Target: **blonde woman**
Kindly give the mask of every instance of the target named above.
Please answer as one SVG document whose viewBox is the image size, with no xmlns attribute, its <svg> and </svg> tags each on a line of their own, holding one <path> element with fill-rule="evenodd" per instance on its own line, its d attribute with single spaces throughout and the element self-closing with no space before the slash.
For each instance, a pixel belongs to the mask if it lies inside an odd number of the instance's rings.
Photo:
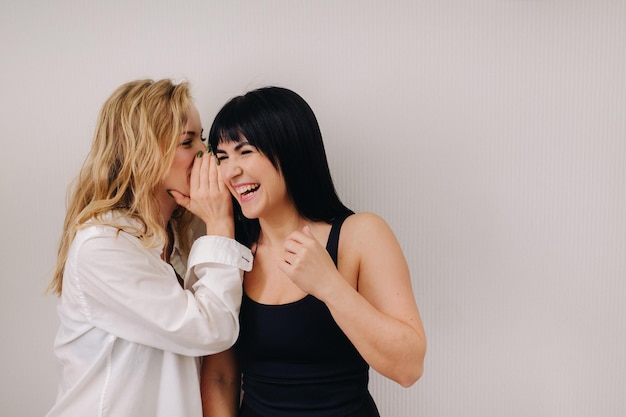
<svg viewBox="0 0 626 417">
<path fill-rule="evenodd" d="M 202 415 L 198 373 L 198 357 L 228 349 L 237 339 L 242 273 L 252 267 L 252 256 L 249 250 L 235 241 L 231 196 L 220 178 L 215 157 L 202 142 L 202 127 L 198 111 L 191 100 L 188 83 L 173 84 L 170 80 L 140 80 L 124 84 L 111 95 L 101 109 L 91 150 L 78 177 L 70 199 L 59 250 L 56 269 L 48 290 L 61 297 L 58 307 L 60 326 L 54 345 L 60 368 L 60 377 L 57 401 L 47 416 L 108 416 L 192 417 Z M 193 213 L 206 224 L 206 234 L 192 243 L 190 228 Z"/>
</svg>

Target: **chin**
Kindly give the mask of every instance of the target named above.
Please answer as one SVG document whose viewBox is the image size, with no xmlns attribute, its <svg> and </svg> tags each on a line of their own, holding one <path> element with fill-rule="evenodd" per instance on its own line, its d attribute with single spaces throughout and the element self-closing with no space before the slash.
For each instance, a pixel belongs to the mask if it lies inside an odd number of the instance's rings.
<svg viewBox="0 0 626 417">
<path fill-rule="evenodd" d="M 250 220 L 259 218 L 259 216 L 258 214 L 254 212 L 249 210 L 244 210 L 242 207 L 242 213 L 245 218 Z"/>
</svg>

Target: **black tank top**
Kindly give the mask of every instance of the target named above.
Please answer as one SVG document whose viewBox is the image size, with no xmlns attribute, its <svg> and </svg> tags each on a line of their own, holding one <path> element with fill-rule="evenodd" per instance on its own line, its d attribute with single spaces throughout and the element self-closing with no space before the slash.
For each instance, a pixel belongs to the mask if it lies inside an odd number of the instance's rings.
<svg viewBox="0 0 626 417">
<path fill-rule="evenodd" d="M 368 391 L 369 366 L 335 322 L 325 304 L 309 294 L 296 302 L 278 305 L 267 305 L 258 303 L 249 298 L 244 292 L 240 315 L 240 335 L 235 347 L 243 376 L 243 399 L 239 417 L 378 417 L 379 413 Z M 333 221 L 326 248 L 336 265 L 339 234 L 342 223 L 351 212 Z"/>
</svg>

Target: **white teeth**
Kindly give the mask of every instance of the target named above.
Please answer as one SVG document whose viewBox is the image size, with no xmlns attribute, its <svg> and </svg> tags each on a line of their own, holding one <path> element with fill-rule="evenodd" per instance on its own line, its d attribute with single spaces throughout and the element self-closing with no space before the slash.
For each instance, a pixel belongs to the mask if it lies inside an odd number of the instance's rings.
<svg viewBox="0 0 626 417">
<path fill-rule="evenodd" d="M 257 189 L 260 186 L 257 184 L 248 184 L 248 185 L 237 187 L 237 191 L 239 194 L 243 194 Z"/>
</svg>

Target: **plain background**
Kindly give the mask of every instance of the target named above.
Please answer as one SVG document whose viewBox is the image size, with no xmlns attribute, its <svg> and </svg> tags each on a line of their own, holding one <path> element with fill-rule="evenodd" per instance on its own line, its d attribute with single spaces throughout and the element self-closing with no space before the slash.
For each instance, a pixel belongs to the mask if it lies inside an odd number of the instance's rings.
<svg viewBox="0 0 626 417">
<path fill-rule="evenodd" d="M 23 0 L 0 4 L 0 131 L 2 135 L 1 170 L 1 299 L 0 414 L 4 416 L 43 416 L 55 400 L 57 378 L 52 345 L 57 328 L 56 297 L 43 295 L 53 267 L 64 215 L 67 187 L 87 154 L 100 105 L 119 84 L 138 78 L 189 79 L 206 130 L 218 109 L 231 97 L 270 83 L 294 89 L 308 101 L 319 117 L 336 186 L 345 203 L 357 211 L 374 211 L 385 218 L 398 236 L 407 257 L 429 342 L 424 378 L 407 390 L 372 372 L 371 390 L 384 416 L 571 417 L 622 416 L 626 407 L 626 42 L 626 3 L 619 0 L 300 1 L 110 0 L 106 2 Z"/>
</svg>

